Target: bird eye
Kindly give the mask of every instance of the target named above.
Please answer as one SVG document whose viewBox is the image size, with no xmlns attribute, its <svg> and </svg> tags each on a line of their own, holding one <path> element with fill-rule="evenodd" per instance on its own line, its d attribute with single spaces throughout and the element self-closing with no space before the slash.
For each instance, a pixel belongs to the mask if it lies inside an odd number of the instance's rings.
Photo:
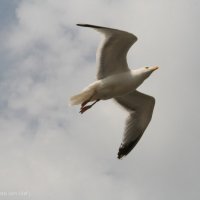
<svg viewBox="0 0 200 200">
<path fill-rule="evenodd" d="M 150 67 L 145 67 L 145 69 L 148 69 Z"/>
</svg>

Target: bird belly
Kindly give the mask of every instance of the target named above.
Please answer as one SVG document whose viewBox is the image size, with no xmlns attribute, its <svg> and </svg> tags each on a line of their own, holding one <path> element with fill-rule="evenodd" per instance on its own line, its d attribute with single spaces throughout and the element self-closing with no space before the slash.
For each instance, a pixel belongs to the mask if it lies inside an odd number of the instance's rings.
<svg viewBox="0 0 200 200">
<path fill-rule="evenodd" d="M 125 73 L 121 75 L 114 75 L 101 80 L 101 82 L 100 86 L 97 91 L 97 98 L 106 100 L 107 99 L 113 98 L 115 97 L 124 95 L 129 93 L 133 91 L 141 84 L 139 80 L 136 79 L 138 78 L 133 78 L 130 74 L 126 73 Z"/>
</svg>

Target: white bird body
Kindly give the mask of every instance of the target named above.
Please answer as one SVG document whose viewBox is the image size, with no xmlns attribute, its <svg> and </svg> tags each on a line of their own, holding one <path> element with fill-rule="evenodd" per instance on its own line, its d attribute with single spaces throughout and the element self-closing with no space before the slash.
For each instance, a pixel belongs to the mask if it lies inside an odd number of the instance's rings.
<svg viewBox="0 0 200 200">
<path fill-rule="evenodd" d="M 112 98 L 126 94 L 131 92 L 135 90 L 144 80 L 144 78 L 143 77 L 138 75 L 138 73 L 134 73 L 135 70 L 131 70 L 131 71 L 123 73 L 117 74 L 110 76 L 107 77 L 101 80 L 99 87 L 97 90 L 97 99 L 102 99 L 104 100 Z"/>
<path fill-rule="evenodd" d="M 140 72 L 143 71 L 140 69 L 136 69 L 138 70 L 131 70 L 127 72 L 112 75 L 107 77 L 103 79 L 98 80 L 94 82 L 84 89 L 82 93 L 81 93 L 84 98 L 84 100 L 78 101 L 80 102 L 75 101 L 74 102 L 72 98 L 71 105 L 76 105 L 82 103 L 85 99 L 84 94 L 85 96 L 86 92 L 89 95 L 85 98 L 91 100 L 89 101 L 93 101 L 98 99 L 105 100 L 124 95 L 136 90 L 137 87 L 142 84 L 142 83 L 145 79 L 145 75 L 144 77 Z"/>
<path fill-rule="evenodd" d="M 97 76 L 97 80 L 88 86 L 80 93 L 70 98 L 70 105 L 76 105 L 81 104 L 81 108 L 80 112 L 82 113 L 93 106 L 97 101 L 101 100 L 105 100 L 113 98 L 123 107 L 130 113 L 127 119 L 126 124 L 125 130 L 120 148 L 119 147 L 118 158 L 125 156 L 132 150 L 140 139 L 149 123 L 151 119 L 155 103 L 155 99 L 152 97 L 139 92 L 136 89 L 142 84 L 145 79 L 149 77 L 152 72 L 159 68 L 157 67 L 145 67 L 134 70 L 129 70 L 126 59 L 126 55 L 130 47 L 137 39 L 137 37 L 130 33 L 120 30 L 97 26 L 86 24 L 78 24 L 79 26 L 90 27 L 95 29 L 100 32 L 105 36 L 100 46 L 97 56 L 98 69 Z M 88 106 L 84 106 L 91 101 L 95 101 L 92 105 Z"/>
</svg>

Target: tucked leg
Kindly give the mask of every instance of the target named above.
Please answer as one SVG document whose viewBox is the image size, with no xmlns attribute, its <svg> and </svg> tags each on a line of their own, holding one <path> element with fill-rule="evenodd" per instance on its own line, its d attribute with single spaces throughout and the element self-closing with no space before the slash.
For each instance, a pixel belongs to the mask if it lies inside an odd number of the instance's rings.
<svg viewBox="0 0 200 200">
<path fill-rule="evenodd" d="M 90 101 L 84 102 L 83 102 L 81 106 L 80 113 L 82 114 L 89 109 L 101 99 L 97 99 L 95 102 L 90 105 L 86 106 L 85 105 Z"/>
<path fill-rule="evenodd" d="M 90 99 L 85 101 L 81 104 L 81 108 L 83 108 L 86 104 L 90 102 Z"/>
</svg>

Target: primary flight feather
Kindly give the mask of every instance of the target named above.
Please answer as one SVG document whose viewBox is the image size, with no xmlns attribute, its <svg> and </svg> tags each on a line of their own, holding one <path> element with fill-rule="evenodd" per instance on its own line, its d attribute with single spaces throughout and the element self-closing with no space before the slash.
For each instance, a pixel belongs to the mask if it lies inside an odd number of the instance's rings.
<svg viewBox="0 0 200 200">
<path fill-rule="evenodd" d="M 138 86 L 142 84 L 144 80 L 150 76 L 150 74 L 158 68 L 157 66 L 149 67 L 145 67 L 133 70 L 129 69 L 126 58 L 129 49 L 137 40 L 136 36 L 128 32 L 110 28 L 87 24 L 76 24 L 79 26 L 92 28 L 103 34 L 104 37 L 97 52 L 97 64 L 98 68 L 97 75 L 97 80 L 88 86 L 80 93 L 70 98 L 70 105 L 76 105 L 81 104 L 80 113 L 83 113 L 90 108 L 96 103 L 101 100 L 105 100 L 113 98 L 117 102 L 129 112 L 129 115 L 126 122 L 125 130 L 123 136 L 122 142 L 119 148 L 118 157 L 120 159 L 128 154 L 133 149 L 140 139 L 149 123 L 151 119 L 155 103 L 154 97 L 142 93 L 136 90 Z M 87 105 L 90 102 L 94 103 Z"/>
</svg>

